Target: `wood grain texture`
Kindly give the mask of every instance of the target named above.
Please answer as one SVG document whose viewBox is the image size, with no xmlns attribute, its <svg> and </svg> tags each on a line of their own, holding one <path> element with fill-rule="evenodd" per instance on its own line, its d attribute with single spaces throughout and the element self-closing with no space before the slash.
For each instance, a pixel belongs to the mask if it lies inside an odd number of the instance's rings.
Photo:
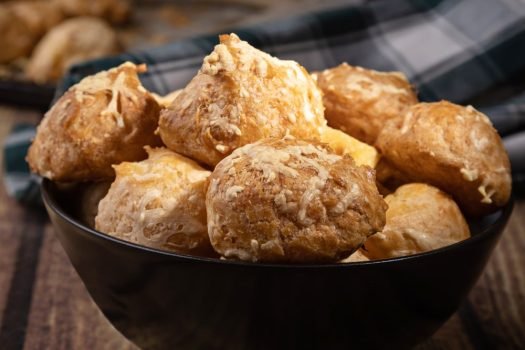
<svg viewBox="0 0 525 350">
<path fill-rule="evenodd" d="M 11 280 L 15 267 L 13 263 L 16 259 L 16 255 L 20 242 L 19 235 L 12 221 L 9 219 L 2 213 L 0 216 L 0 326 L 2 322 L 3 313 L 5 308 Z M 6 203 L 2 201 L 0 204 L 0 208 L 7 207 Z M 5 198 L 5 194 L 4 196 L 1 189 L 0 191 L 0 198 Z"/>
<path fill-rule="evenodd" d="M 463 326 L 461 319 L 457 313 L 448 320 L 446 324 L 437 331 L 432 338 L 417 346 L 417 350 L 453 349 L 473 349 L 473 346 Z"/>
<path fill-rule="evenodd" d="M 469 303 L 472 309 L 473 316 L 477 319 L 486 342 L 487 348 L 514 349 L 525 349 L 525 241 L 524 237 L 525 229 L 525 201 L 518 201 L 515 210 L 509 224 L 493 254 L 480 280 L 469 296 Z"/>
<path fill-rule="evenodd" d="M 468 299 L 454 316 L 429 340 L 419 346 L 417 350 L 430 349 L 525 349 L 525 199 L 518 199 L 512 216 L 482 275 L 469 295 Z"/>
<path fill-rule="evenodd" d="M 23 342 L 28 316 L 29 307 L 32 297 L 32 291 L 36 262 L 34 251 L 39 249 L 41 238 L 40 229 L 43 216 L 38 214 L 32 219 L 32 212 L 26 210 L 8 197 L 2 185 L 0 191 L 0 348 L 19 347 Z M 15 122 L 36 123 L 40 118 L 40 113 L 27 110 L 17 110 L 0 106 L 0 144 L 2 144 Z M 0 152 L 0 163 L 3 164 L 3 152 Z M 0 183 L 4 182 L 0 171 Z"/>
<path fill-rule="evenodd" d="M 38 271 L 24 349 L 53 349 L 58 350 L 81 349 L 93 349 L 110 350 L 115 349 L 130 350 L 136 348 L 111 326 L 91 299 L 54 235 L 52 227 L 48 224 L 45 231 L 44 241 L 40 255 Z"/>
</svg>

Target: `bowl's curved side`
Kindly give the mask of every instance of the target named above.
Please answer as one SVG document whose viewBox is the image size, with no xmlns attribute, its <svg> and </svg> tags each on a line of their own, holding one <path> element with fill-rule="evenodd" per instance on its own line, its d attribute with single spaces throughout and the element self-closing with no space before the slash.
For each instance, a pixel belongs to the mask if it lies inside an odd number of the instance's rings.
<svg viewBox="0 0 525 350">
<path fill-rule="evenodd" d="M 145 349 L 286 349 L 377 348 L 407 348 L 429 336 L 456 310 L 481 273 L 509 217 L 512 205 L 504 210 L 494 223 L 473 239 L 437 252 L 408 258 L 365 263 L 318 266 L 296 266 L 290 267 L 249 264 L 229 264 L 203 259 L 190 259 L 172 254 L 163 254 L 118 242 L 93 233 L 72 221 L 60 208 L 64 206 L 51 183 L 43 181 L 44 201 L 58 237 L 92 297 L 110 321 L 127 337 Z"/>
</svg>

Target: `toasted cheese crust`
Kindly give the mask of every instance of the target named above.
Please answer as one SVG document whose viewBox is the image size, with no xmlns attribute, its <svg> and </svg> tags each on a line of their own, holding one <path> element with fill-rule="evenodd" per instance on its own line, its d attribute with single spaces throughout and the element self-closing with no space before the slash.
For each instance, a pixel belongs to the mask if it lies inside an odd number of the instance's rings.
<svg viewBox="0 0 525 350">
<path fill-rule="evenodd" d="M 214 249 L 227 258 L 254 261 L 303 263 L 312 262 L 335 262 L 346 257 L 361 246 L 367 237 L 382 229 L 385 221 L 386 204 L 376 189 L 374 171 L 368 167 L 357 167 L 351 157 L 336 155 L 319 143 L 311 143 L 289 138 L 285 139 L 267 139 L 239 148 L 217 165 L 211 177 L 206 199 L 209 236 Z"/>
<path fill-rule="evenodd" d="M 419 183 L 412 183 L 400 187 L 392 194 L 385 197 L 388 207 L 386 214 L 386 224 L 383 231 L 372 236 L 365 242 L 364 254 L 371 259 L 379 259 L 405 256 L 437 249 L 460 241 L 470 237 L 469 228 L 458 206 L 447 194 L 432 186 Z"/>
<path fill-rule="evenodd" d="M 126 161 L 135 161 L 144 159 L 146 154 L 143 148 L 146 145 L 159 146 L 162 141 L 153 133 L 157 127 L 160 108 L 156 101 L 142 86 L 136 74 L 145 70 L 145 66 L 137 66 L 129 62 L 117 67 L 85 78 L 66 92 L 46 114 L 38 128 L 36 136 L 29 150 L 27 159 L 32 171 L 44 177 L 57 181 L 87 181 L 114 178 L 114 171 L 111 165 Z"/>
<path fill-rule="evenodd" d="M 401 72 L 380 72 L 344 63 L 336 67 L 314 74 L 316 80 L 324 95 L 325 116 L 330 126 L 339 129 L 363 142 L 370 144 L 374 143 L 382 127 L 388 120 L 398 117 L 411 105 L 417 103 L 417 97 L 406 77 Z"/>
<path fill-rule="evenodd" d="M 478 216 L 491 213 L 508 202 L 511 192 L 510 163 L 501 139 L 486 116 L 471 106 L 464 107 L 444 101 L 432 103 L 420 103 L 409 108 L 403 117 L 388 123 L 379 136 L 376 145 L 390 166 L 396 168 L 388 175 L 398 178 L 396 182 L 424 182 L 435 186 L 452 195 L 464 211 L 469 215 Z"/>
<path fill-rule="evenodd" d="M 210 172 L 204 169 L 193 161 L 164 148 L 147 148 L 149 158 L 140 162 L 124 162 L 115 166 L 116 178 L 105 197 L 100 201 L 95 222 L 96 229 L 119 238 L 154 248 L 199 255 L 209 255 L 213 252 L 207 235 L 205 197 Z"/>
<path fill-rule="evenodd" d="M 279 138 L 289 134 L 302 139 L 319 139 L 321 130 L 325 125 L 321 93 L 305 69 L 295 62 L 280 60 L 254 48 L 246 42 L 239 39 L 235 34 L 220 36 L 220 42 L 211 54 L 206 57 L 199 72 L 161 115 L 159 128 L 162 139 L 168 148 L 204 163 L 213 166 L 237 148 L 264 138 L 270 137 Z"/>
</svg>

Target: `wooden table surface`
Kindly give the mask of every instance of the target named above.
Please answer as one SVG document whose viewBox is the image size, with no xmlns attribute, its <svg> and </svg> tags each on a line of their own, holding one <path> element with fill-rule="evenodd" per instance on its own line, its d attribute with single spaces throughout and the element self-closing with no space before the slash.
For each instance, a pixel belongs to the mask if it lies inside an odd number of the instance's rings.
<svg viewBox="0 0 525 350">
<path fill-rule="evenodd" d="M 137 349 L 110 325 L 91 299 L 60 245 L 46 216 L 42 210 L 26 208 L 7 197 L 4 187 L 0 188 L 0 349 Z M 418 346 L 418 350 L 435 349 L 525 349 L 525 199 L 518 199 L 512 217 L 483 274 L 461 307 L 440 330 L 424 343 Z M 14 122 L 36 122 L 39 117 L 38 113 L 0 106 L 0 141 L 4 140 Z"/>
</svg>

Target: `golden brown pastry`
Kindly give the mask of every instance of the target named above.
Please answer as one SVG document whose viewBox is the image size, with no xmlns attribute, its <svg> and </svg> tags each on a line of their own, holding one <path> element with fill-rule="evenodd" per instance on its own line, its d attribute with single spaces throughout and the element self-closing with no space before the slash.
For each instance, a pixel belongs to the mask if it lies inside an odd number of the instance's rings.
<svg viewBox="0 0 525 350">
<path fill-rule="evenodd" d="M 111 165 L 126 161 L 137 161 L 145 158 L 144 145 L 161 145 L 160 140 L 154 133 L 157 126 L 160 108 L 154 98 L 142 86 L 136 73 L 145 71 L 145 65 L 137 66 L 128 62 L 118 67 L 85 78 L 66 92 L 46 114 L 38 128 L 36 136 L 29 150 L 27 160 L 33 172 L 55 181 L 86 181 L 111 178 L 115 175 Z"/>
<path fill-rule="evenodd" d="M 115 166 L 116 178 L 105 197 L 100 201 L 95 223 L 96 229 L 119 238 L 150 247 L 197 255 L 209 255 L 212 251 L 207 232 L 205 198 L 210 172 L 202 168 L 193 161 L 164 148 L 147 148 L 149 159 L 139 162 L 124 162 Z"/>
<path fill-rule="evenodd" d="M 374 147 L 362 142 L 339 130 L 326 126 L 321 133 L 321 142 L 328 144 L 337 154 L 342 155 L 346 154 L 353 158 L 357 165 L 366 165 L 373 168 L 377 165 L 380 157 L 378 152 Z"/>
<path fill-rule="evenodd" d="M 250 261 L 308 263 L 338 261 L 346 257 L 360 247 L 368 236 L 382 229 L 385 222 L 386 205 L 376 189 L 374 171 L 368 167 L 357 167 L 351 157 L 335 155 L 320 143 L 287 138 L 283 139 L 266 139 L 239 148 L 217 165 L 210 178 L 210 184 L 206 198 L 209 236 L 214 249 L 226 258 Z"/>
<path fill-rule="evenodd" d="M 470 237 L 469 228 L 458 206 L 449 196 L 435 187 L 419 183 L 414 183 L 401 186 L 395 193 L 386 196 L 385 200 L 389 206 L 386 215 L 386 224 L 383 231 L 372 236 L 365 242 L 365 254 L 371 259 L 382 259 L 410 255 L 432 250 L 452 244 Z"/>
<path fill-rule="evenodd" d="M 510 163 L 506 152 L 499 136 L 487 117 L 470 106 L 464 107 L 444 101 L 433 103 L 422 103 L 412 106 L 406 113 L 404 118 L 388 123 L 378 137 L 376 145 L 389 164 L 397 168 L 393 176 L 403 175 L 402 182 L 424 182 L 435 186 L 452 195 L 465 212 L 475 216 L 487 214 L 496 210 L 508 201 L 511 191 Z"/>
<path fill-rule="evenodd" d="M 121 24 L 125 22 L 130 18 L 131 12 L 131 6 L 130 1 L 126 0 L 54 0 L 66 15 L 71 17 L 84 16 L 94 16 L 102 18 L 114 24 Z"/>
<path fill-rule="evenodd" d="M 87 60 L 114 54 L 119 53 L 119 45 L 115 31 L 103 21 L 94 17 L 80 17 L 67 20 L 55 27 L 45 35 L 36 47 L 26 68 L 26 75 L 37 83 L 55 82 L 60 79 L 71 65 Z"/>
<path fill-rule="evenodd" d="M 369 261 L 370 259 L 363 253 L 362 249 L 359 249 L 353 253 L 348 257 L 340 261 L 340 263 L 347 263 L 358 262 Z"/>
<path fill-rule="evenodd" d="M 307 72 L 297 62 L 280 60 L 254 48 L 246 42 L 239 39 L 235 34 L 220 36 L 220 42 L 211 54 L 206 57 L 199 72 L 161 115 L 159 129 L 163 141 L 171 149 L 206 164 L 213 166 L 237 148 L 267 137 L 283 137 L 288 134 L 303 139 L 319 139 L 319 135 L 326 122 L 324 118 L 321 93 Z"/>
<path fill-rule="evenodd" d="M 411 105 L 417 103 L 417 97 L 406 77 L 401 72 L 380 72 L 350 65 L 344 63 L 336 67 L 313 74 L 324 95 L 323 100 L 325 108 L 325 116 L 329 125 L 342 131 L 368 144 L 373 144 L 386 121 L 399 116 Z"/>
<path fill-rule="evenodd" d="M 24 2 L 9 2 L 4 4 L 0 4 L 0 63 L 7 63 L 17 58 L 28 55 L 35 46 L 40 38 L 52 27 L 58 23 L 63 19 L 63 15 L 59 8 L 53 3 L 42 1 L 26 1 Z"/>
<path fill-rule="evenodd" d="M 163 107 L 164 108 L 168 108 L 175 99 L 182 91 L 182 89 L 181 89 L 170 92 L 166 95 L 162 96 L 158 94 L 154 93 L 152 93 L 153 97 L 155 98 L 159 105 Z"/>
</svg>

